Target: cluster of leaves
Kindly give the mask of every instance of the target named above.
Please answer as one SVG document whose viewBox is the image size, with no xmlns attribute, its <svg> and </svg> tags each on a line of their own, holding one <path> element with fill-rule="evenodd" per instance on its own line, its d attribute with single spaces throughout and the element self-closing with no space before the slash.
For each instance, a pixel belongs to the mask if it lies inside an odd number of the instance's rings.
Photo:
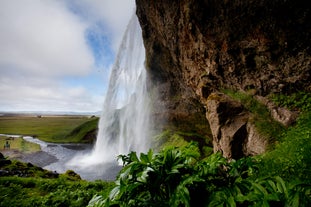
<svg viewBox="0 0 311 207">
<path fill-rule="evenodd" d="M 75 207 L 86 206 L 91 198 L 97 193 L 108 194 L 114 184 L 102 181 L 98 181 L 90 182 L 79 180 L 81 181 L 71 181 L 66 179 L 62 177 L 55 179 L 33 178 L 11 177 L 0 177 L 0 206 L 6 207 L 9 206 L 21 206 L 25 207 L 40 206 L 50 206 Z"/>
<path fill-rule="evenodd" d="M 139 157 L 133 152 L 126 156 L 122 155 L 120 157 L 124 163 L 124 167 L 121 171 L 116 182 L 116 186 L 110 193 L 109 197 L 96 196 L 89 202 L 89 207 L 100 206 L 170 206 L 174 207 L 185 206 L 277 206 L 306 206 L 311 205 L 311 185 L 298 182 L 286 182 L 280 177 L 263 177 L 259 178 L 254 176 L 257 172 L 256 161 L 252 158 L 244 158 L 237 161 L 233 161 L 229 162 L 219 154 L 214 154 L 202 160 L 199 159 L 195 144 L 191 143 L 186 148 L 169 148 L 157 153 L 150 151 L 147 154 L 141 153 Z"/>
<path fill-rule="evenodd" d="M 294 93 L 290 95 L 281 94 L 275 95 L 274 94 L 271 98 L 274 102 L 280 106 L 285 107 L 291 110 L 310 111 L 311 109 L 311 94 L 307 92 L 299 91 L 301 92 Z"/>
</svg>

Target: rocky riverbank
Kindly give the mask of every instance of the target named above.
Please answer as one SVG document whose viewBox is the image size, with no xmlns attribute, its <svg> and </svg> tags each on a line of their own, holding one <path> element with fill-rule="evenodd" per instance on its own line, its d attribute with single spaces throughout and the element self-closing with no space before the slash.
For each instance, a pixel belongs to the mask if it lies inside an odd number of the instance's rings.
<svg viewBox="0 0 311 207">
<path fill-rule="evenodd" d="M 42 151 L 39 151 L 31 153 L 26 153 L 19 150 L 13 149 L 11 150 L 3 150 L 0 152 L 4 155 L 3 156 L 10 158 L 8 159 L 12 159 L 27 163 L 31 163 L 40 167 L 44 167 L 58 161 L 58 160 L 55 156 L 51 155 L 46 152 Z"/>
<path fill-rule="evenodd" d="M 4 154 L 0 153 L 0 176 L 8 176 L 29 177 L 37 177 L 52 178 L 56 178 L 60 175 L 57 172 L 51 171 L 46 170 L 39 166 L 37 166 L 25 160 L 23 160 L 26 156 L 22 158 L 22 153 L 15 150 L 8 150 L 4 152 Z M 7 157 L 7 155 L 14 156 L 15 158 L 11 160 L 11 159 Z M 30 159 L 30 153 L 28 156 Z"/>
</svg>

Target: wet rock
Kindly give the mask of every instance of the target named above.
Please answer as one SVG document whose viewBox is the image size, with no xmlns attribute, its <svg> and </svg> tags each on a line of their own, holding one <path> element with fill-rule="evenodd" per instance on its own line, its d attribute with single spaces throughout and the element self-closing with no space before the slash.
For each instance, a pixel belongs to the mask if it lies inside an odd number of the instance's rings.
<svg viewBox="0 0 311 207">
<path fill-rule="evenodd" d="M 22 158 L 19 158 L 18 160 L 29 163 L 31 163 L 37 166 L 43 167 L 53 163 L 57 161 L 58 159 L 54 156 L 47 153 L 43 151 L 39 151 L 29 154 L 23 154 Z"/>
<path fill-rule="evenodd" d="M 44 177 L 47 178 L 58 178 L 59 177 L 59 173 L 58 173 L 55 171 L 49 171 L 45 173 Z"/>
<path fill-rule="evenodd" d="M 265 152 L 267 147 L 269 144 L 268 140 L 263 136 L 259 134 L 252 122 L 248 122 L 246 127 L 247 137 L 247 138 L 243 144 L 243 152 L 244 156 L 249 156 L 261 154 Z"/>
<path fill-rule="evenodd" d="M 208 119 L 211 129 L 213 137 L 213 143 L 214 153 L 219 151 L 227 158 L 238 159 L 245 156 L 254 155 L 260 154 L 264 152 L 268 144 L 265 140 L 256 130 L 254 125 L 250 121 L 251 114 L 245 109 L 240 102 L 234 100 L 228 96 L 224 94 L 220 93 L 212 93 L 207 100 L 207 109 L 206 118 Z"/>
<path fill-rule="evenodd" d="M 0 176 L 6 176 L 10 175 L 9 172 L 10 171 L 4 170 L 0 170 Z"/>
<path fill-rule="evenodd" d="M 0 155 L 0 167 L 11 164 L 11 161 L 5 158 L 3 154 L 1 152 Z"/>
<path fill-rule="evenodd" d="M 268 109 L 270 113 L 272 118 L 282 124 L 287 127 L 291 125 L 295 122 L 298 117 L 299 113 L 296 111 L 291 111 L 287 109 L 282 107 L 278 107 L 278 106 L 268 99 L 264 97 L 260 96 L 255 96 L 256 99 L 261 103 L 265 105 Z"/>
<path fill-rule="evenodd" d="M 5 158 L 3 154 L 1 152 L 0 155 L 0 160 Z"/>
<path fill-rule="evenodd" d="M 136 12 L 142 28 L 144 43 L 146 50 L 146 65 L 148 72 L 148 91 L 157 91 L 159 95 L 153 98 L 155 116 L 164 118 L 178 127 L 183 127 L 187 125 L 195 131 L 198 123 L 203 125 L 204 123 L 206 100 L 210 94 L 224 88 L 236 90 L 253 90 L 255 94 L 265 96 L 271 93 L 289 93 L 301 90 L 311 92 L 311 54 L 310 48 L 311 30 L 311 19 L 310 10 L 307 1 L 300 0 L 226 1 L 207 0 L 203 1 L 194 0 L 164 1 L 151 2 L 147 0 L 136 0 L 137 10 Z M 277 108 L 273 113 L 287 125 L 288 121 Z M 191 120 L 200 120 L 196 123 Z"/>
</svg>

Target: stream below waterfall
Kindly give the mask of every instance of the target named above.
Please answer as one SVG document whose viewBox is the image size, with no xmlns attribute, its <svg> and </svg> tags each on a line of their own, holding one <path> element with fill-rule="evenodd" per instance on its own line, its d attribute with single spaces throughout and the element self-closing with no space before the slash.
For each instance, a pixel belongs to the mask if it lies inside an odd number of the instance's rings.
<svg viewBox="0 0 311 207">
<path fill-rule="evenodd" d="M 71 165 L 68 162 L 74 157 L 78 156 L 82 156 L 91 152 L 93 148 L 93 144 L 69 143 L 63 144 L 55 143 L 51 143 L 45 142 L 36 138 L 29 136 L 14 135 L 0 134 L 0 136 L 5 136 L 17 138 L 22 138 L 27 141 L 40 145 L 41 151 L 25 155 L 20 158 L 20 160 L 25 162 L 29 162 L 45 169 L 59 173 L 64 173 L 68 170 L 72 170 L 79 174 L 82 179 L 89 180 L 115 180 L 117 173 L 120 171 L 121 167 L 116 161 L 107 163 L 99 164 L 97 166 L 87 167 Z"/>
</svg>

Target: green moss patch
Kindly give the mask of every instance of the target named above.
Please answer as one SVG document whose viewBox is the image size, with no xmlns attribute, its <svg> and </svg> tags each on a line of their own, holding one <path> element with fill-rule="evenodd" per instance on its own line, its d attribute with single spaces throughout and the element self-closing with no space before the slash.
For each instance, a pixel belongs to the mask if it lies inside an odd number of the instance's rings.
<svg viewBox="0 0 311 207">
<path fill-rule="evenodd" d="M 241 102 L 244 107 L 253 114 L 251 121 L 255 124 L 257 131 L 266 137 L 270 143 L 273 143 L 281 139 L 281 134 L 284 130 L 284 127 L 279 123 L 272 118 L 269 111 L 268 110 L 264 105 L 260 103 L 252 96 L 244 92 L 241 92 L 229 90 L 223 90 L 223 92 L 239 102 Z"/>
</svg>

